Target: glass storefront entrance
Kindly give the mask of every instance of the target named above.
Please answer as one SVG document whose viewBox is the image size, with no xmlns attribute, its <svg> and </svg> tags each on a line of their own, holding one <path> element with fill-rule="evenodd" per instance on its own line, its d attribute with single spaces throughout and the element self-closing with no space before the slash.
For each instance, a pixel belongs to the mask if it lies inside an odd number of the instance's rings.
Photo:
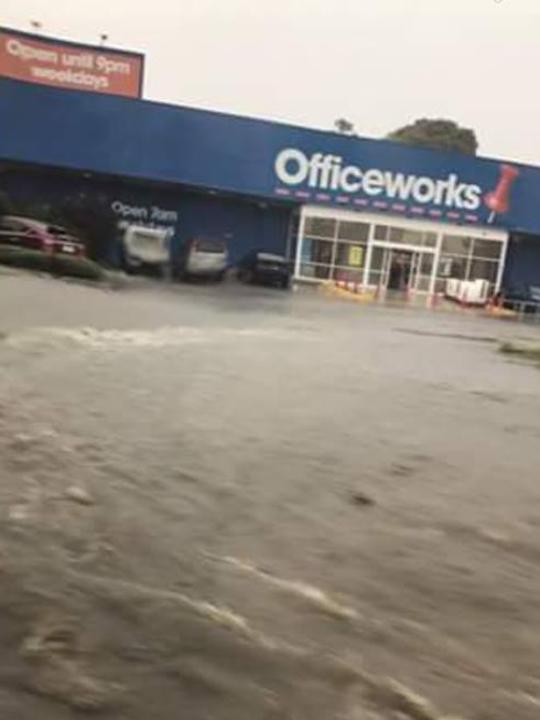
<svg viewBox="0 0 540 720">
<path fill-rule="evenodd" d="M 295 276 L 301 279 L 319 281 L 343 281 L 384 293 L 444 293 L 448 279 L 487 279 L 491 293 L 498 290 L 502 277 L 507 238 L 506 233 L 492 229 L 468 227 L 418 220 L 306 206 L 302 209 L 296 255 Z"/>
<path fill-rule="evenodd" d="M 407 292 L 411 291 L 420 292 L 433 292 L 434 279 L 433 274 L 435 251 L 422 248 L 415 250 L 405 250 L 398 246 L 377 246 L 372 247 L 368 277 L 368 286 L 376 286 L 380 291 Z"/>
</svg>

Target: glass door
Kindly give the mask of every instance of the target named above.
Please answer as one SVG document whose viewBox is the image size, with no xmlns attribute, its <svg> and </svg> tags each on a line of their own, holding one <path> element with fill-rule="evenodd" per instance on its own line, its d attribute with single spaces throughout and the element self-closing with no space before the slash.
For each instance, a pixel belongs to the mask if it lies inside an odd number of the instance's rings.
<svg viewBox="0 0 540 720">
<path fill-rule="evenodd" d="M 432 286 L 434 267 L 434 253 L 430 252 L 415 252 L 413 258 L 413 265 L 414 271 L 411 272 L 410 290 L 426 293 L 430 292 Z"/>
<path fill-rule="evenodd" d="M 382 261 L 380 278 L 379 285 L 379 290 L 385 293 L 388 288 L 390 277 L 391 270 L 392 266 L 392 252 L 393 252 L 391 248 L 384 248 L 382 255 Z"/>
<path fill-rule="evenodd" d="M 389 290 L 403 293 L 409 291 L 423 293 L 431 292 L 435 267 L 435 253 L 424 249 L 410 250 L 394 246 L 383 247 L 379 245 L 372 248 L 368 277 L 370 286 L 377 288 L 381 294 Z"/>
<path fill-rule="evenodd" d="M 422 253 L 418 252 L 413 252 L 411 256 L 411 261 L 410 265 L 409 276 L 407 286 L 408 291 L 414 291 L 418 290 L 419 279 L 422 260 Z"/>
</svg>

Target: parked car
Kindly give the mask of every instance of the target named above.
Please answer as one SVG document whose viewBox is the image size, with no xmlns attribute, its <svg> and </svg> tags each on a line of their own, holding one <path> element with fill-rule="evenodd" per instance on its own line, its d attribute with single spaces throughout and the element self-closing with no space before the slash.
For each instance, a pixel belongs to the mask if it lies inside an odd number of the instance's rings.
<svg viewBox="0 0 540 720">
<path fill-rule="evenodd" d="M 85 248 L 83 242 L 69 233 L 65 228 L 30 218 L 17 216 L 3 216 L 0 220 L 0 243 L 14 245 L 24 248 L 55 254 L 63 254 L 79 257 L 85 256 Z"/>
<path fill-rule="evenodd" d="M 512 287 L 502 291 L 496 299 L 504 307 L 508 309 L 517 310 L 527 313 L 538 313 L 540 309 L 540 286 L 532 285 L 524 285 L 516 287 Z"/>
<path fill-rule="evenodd" d="M 204 237 L 195 237 L 184 244 L 175 263 L 175 276 L 185 279 L 192 277 L 198 277 L 212 279 L 220 282 L 224 277 L 228 260 L 227 246 L 224 240 L 216 238 Z"/>
<path fill-rule="evenodd" d="M 286 258 L 280 255 L 259 251 L 252 251 L 241 260 L 238 266 L 238 277 L 240 281 L 251 283 L 276 286 L 286 289 L 290 287 L 291 276 L 290 265 Z"/>
<path fill-rule="evenodd" d="M 122 240 L 122 250 L 123 266 L 127 273 L 132 273 L 137 271 L 163 275 L 170 263 L 170 239 L 172 234 L 167 230 L 134 225 L 129 225 L 124 232 Z"/>
</svg>

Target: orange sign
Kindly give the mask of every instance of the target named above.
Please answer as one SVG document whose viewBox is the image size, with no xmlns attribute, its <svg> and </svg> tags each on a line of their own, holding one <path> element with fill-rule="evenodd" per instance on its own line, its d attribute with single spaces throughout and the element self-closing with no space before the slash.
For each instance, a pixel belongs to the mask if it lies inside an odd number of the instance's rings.
<svg viewBox="0 0 540 720">
<path fill-rule="evenodd" d="M 138 54 L 68 43 L 0 28 L 0 75 L 19 80 L 65 88 L 132 97 L 141 97 L 144 57 Z"/>
</svg>

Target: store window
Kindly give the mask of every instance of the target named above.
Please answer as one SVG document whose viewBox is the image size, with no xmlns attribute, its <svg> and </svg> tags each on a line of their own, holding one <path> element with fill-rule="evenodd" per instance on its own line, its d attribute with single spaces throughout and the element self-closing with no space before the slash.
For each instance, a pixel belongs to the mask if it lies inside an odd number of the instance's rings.
<svg viewBox="0 0 540 720">
<path fill-rule="evenodd" d="M 470 279 L 482 279 L 487 280 L 494 285 L 497 279 L 499 263 L 495 261 L 474 259 L 472 260 L 470 274 Z"/>
<path fill-rule="evenodd" d="M 311 262 L 322 264 L 329 264 L 332 260 L 333 242 L 316 238 L 305 238 L 304 242 L 304 246 L 306 249 L 306 254 L 303 253 L 303 258 Z"/>
<path fill-rule="evenodd" d="M 409 229 L 405 229 L 403 236 L 403 243 L 416 246 L 420 246 L 423 244 L 424 234 L 423 232 L 413 230 Z"/>
<path fill-rule="evenodd" d="M 368 280 L 368 284 L 374 286 L 379 285 L 381 281 L 383 264 L 385 249 L 378 247 L 373 247 L 371 253 L 371 261 Z"/>
<path fill-rule="evenodd" d="M 404 246 L 403 252 L 425 249 L 418 258 L 415 273 L 414 286 L 416 290 L 428 291 L 433 287 L 434 275 L 436 290 L 443 291 L 449 278 L 467 280 L 486 279 L 494 289 L 502 261 L 504 245 L 502 241 L 473 236 L 474 231 L 469 235 L 459 235 L 457 229 L 442 235 L 438 233 L 410 227 L 412 223 L 403 221 L 407 227 L 399 227 L 400 219 L 384 221 L 371 227 L 370 223 L 356 218 L 349 213 L 342 213 L 343 219 L 323 217 L 317 215 L 305 217 L 303 222 L 304 236 L 301 241 L 300 275 L 318 280 L 343 279 L 361 283 L 365 278 L 370 285 L 379 285 L 381 280 L 386 280 L 388 267 L 383 274 L 383 260 L 388 250 L 377 244 Z M 366 274 L 366 261 L 369 254 L 372 260 Z M 371 237 L 375 242 L 368 255 L 368 247 Z M 440 241 L 440 252 L 434 253 Z"/>
<path fill-rule="evenodd" d="M 430 290 L 434 263 L 434 254 L 430 252 L 425 252 L 421 254 L 419 261 L 418 274 L 416 284 L 416 289 L 419 291 L 426 292 Z"/>
<path fill-rule="evenodd" d="M 315 217 L 305 217 L 304 232 L 307 235 L 325 238 L 335 238 L 337 221 L 331 218 Z"/>
<path fill-rule="evenodd" d="M 319 280 L 328 280 L 330 277 L 330 266 L 319 265 L 315 265 L 310 263 L 306 263 L 302 262 L 300 265 L 300 275 L 307 278 L 311 278 Z"/>
<path fill-rule="evenodd" d="M 363 272 L 370 232 L 370 224 L 365 222 L 350 220 L 338 220 L 331 218 L 312 216 L 305 218 L 300 263 L 300 274 L 305 277 L 321 280 L 333 278 L 351 280 L 355 282 L 361 282 L 363 278 Z"/>
<path fill-rule="evenodd" d="M 442 242 L 440 259 L 437 274 L 437 291 L 443 291 L 447 279 L 475 280 L 479 279 L 488 280 L 493 291 L 497 280 L 502 255 L 503 245 L 501 241 L 482 238 L 474 238 L 465 236 L 445 235 Z"/>
<path fill-rule="evenodd" d="M 471 250 L 472 242 L 471 238 L 463 236 L 448 235 L 444 235 L 441 248 L 443 254 L 468 256 Z"/>
<path fill-rule="evenodd" d="M 438 235 L 433 232 L 425 232 L 402 227 L 383 225 L 376 225 L 374 229 L 374 241 L 384 242 L 400 244 L 406 244 L 418 247 L 420 246 L 435 247 L 437 244 Z"/>
<path fill-rule="evenodd" d="M 408 228 L 394 227 L 389 227 L 388 242 L 393 243 L 405 244 L 415 246 L 420 246 L 423 244 L 424 234 L 423 232 L 414 230 Z"/>
<path fill-rule="evenodd" d="M 441 254 L 438 267 L 437 277 L 445 281 L 448 279 L 457 279 L 464 280 L 469 279 L 470 259 L 472 245 L 472 241 L 470 237 L 457 235 L 444 235 L 442 239 L 441 248 Z"/>
<path fill-rule="evenodd" d="M 369 230 L 370 226 L 368 223 L 358 222 L 351 222 L 348 221 L 344 222 L 340 222 L 338 228 L 338 239 L 345 240 L 367 244 L 369 236 Z"/>
<path fill-rule="evenodd" d="M 480 238 L 474 238 L 473 255 L 476 258 L 492 259 L 498 261 L 502 254 L 502 243 L 497 241 L 487 240 Z"/>
<path fill-rule="evenodd" d="M 438 276 L 445 279 L 468 279 L 468 258 L 456 256 L 442 255 L 439 262 L 438 272 Z"/>
<path fill-rule="evenodd" d="M 344 243 L 338 242 L 336 248 L 335 265 L 338 266 L 353 268 L 362 268 L 364 265 L 366 253 L 366 249 L 364 245 L 348 243 Z"/>
<path fill-rule="evenodd" d="M 388 240 L 391 243 L 400 243 L 404 242 L 404 229 L 399 227 L 389 227 Z"/>
<path fill-rule="evenodd" d="M 385 225 L 376 225 L 374 232 L 374 239 L 382 242 L 387 241 L 388 231 L 389 231 L 389 227 Z"/>
</svg>

